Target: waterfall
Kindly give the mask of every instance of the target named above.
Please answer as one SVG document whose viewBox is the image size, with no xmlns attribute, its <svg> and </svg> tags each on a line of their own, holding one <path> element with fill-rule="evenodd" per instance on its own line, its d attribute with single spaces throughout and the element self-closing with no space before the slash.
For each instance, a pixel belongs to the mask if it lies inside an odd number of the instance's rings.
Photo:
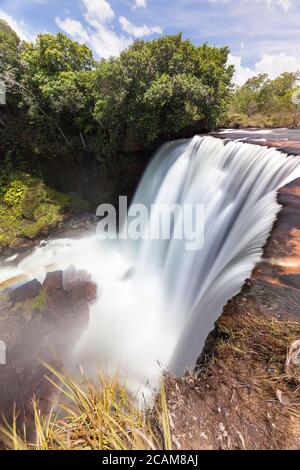
<svg viewBox="0 0 300 470">
<path fill-rule="evenodd" d="M 204 244 L 202 249 L 190 251 L 186 249 L 186 239 L 155 240 L 147 239 L 121 241 L 101 241 L 95 236 L 79 240 L 50 241 L 46 247 L 38 248 L 17 267 L 16 274 L 25 273 L 30 277 L 43 277 L 46 270 L 65 269 L 71 264 L 90 272 L 99 289 L 98 299 L 91 307 L 89 324 L 79 340 L 73 358 L 91 373 L 100 366 L 109 374 L 118 374 L 127 381 L 128 388 L 133 392 L 139 390 L 150 393 L 159 382 L 162 369 L 178 376 L 194 366 L 207 337 L 228 300 L 238 293 L 262 255 L 262 251 L 280 207 L 277 202 L 276 190 L 300 176 L 300 159 L 285 155 L 274 149 L 238 142 L 225 143 L 220 139 L 196 136 L 192 139 L 167 143 L 157 153 L 144 174 L 132 204 L 143 204 L 151 214 L 147 225 L 154 224 L 153 204 L 201 204 L 204 208 Z"/>
</svg>

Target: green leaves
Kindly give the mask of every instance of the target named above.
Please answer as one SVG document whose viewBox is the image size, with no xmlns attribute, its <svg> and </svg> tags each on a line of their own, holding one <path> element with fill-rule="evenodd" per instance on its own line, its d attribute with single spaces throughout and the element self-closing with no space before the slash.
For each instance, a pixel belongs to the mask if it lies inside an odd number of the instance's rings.
<svg viewBox="0 0 300 470">
<path fill-rule="evenodd" d="M 21 70 L 19 88 L 21 95 L 20 103 L 27 112 L 30 121 L 41 127 L 46 118 L 48 124 L 68 145 L 73 135 L 78 135 L 85 149 L 87 145 L 82 135 L 97 135 L 98 142 L 104 154 L 111 155 L 124 151 L 128 153 L 139 149 L 153 146 L 158 140 L 173 138 L 190 133 L 209 129 L 216 126 L 225 108 L 229 93 L 233 69 L 227 65 L 228 49 L 211 47 L 207 45 L 196 47 L 189 41 L 183 39 L 181 34 L 162 37 L 152 41 L 138 40 L 118 57 L 106 60 L 102 59 L 96 64 L 89 48 L 74 41 L 63 34 L 39 34 L 35 43 L 22 43 L 20 61 Z M 13 32 L 9 32 L 11 40 L 16 39 Z"/>
<path fill-rule="evenodd" d="M 229 117 L 227 126 L 238 123 L 241 127 L 250 126 L 256 126 L 269 127 L 299 125 L 300 119 L 300 106 L 293 101 L 293 96 L 297 88 L 296 83 L 296 74 L 290 73 L 284 73 L 272 81 L 266 74 L 261 74 L 248 80 L 245 84 L 236 90 L 232 97 L 230 107 Z"/>
<path fill-rule="evenodd" d="M 20 40 L 15 32 L 13 31 L 5 20 L 0 19 L 0 69 L 13 68 L 17 67 L 19 59 L 19 52 Z"/>
<path fill-rule="evenodd" d="M 120 140 L 126 143 L 125 147 L 130 151 L 134 148 L 151 146 L 156 140 L 176 137 L 192 130 L 199 131 L 215 126 L 224 109 L 229 94 L 233 68 L 227 66 L 228 48 L 219 49 L 207 46 L 196 47 L 179 35 L 162 37 L 153 41 L 137 41 L 118 58 L 107 61 L 102 60 L 97 69 L 97 99 L 94 114 L 108 132 L 107 136 L 113 148 L 120 148 Z"/>
</svg>

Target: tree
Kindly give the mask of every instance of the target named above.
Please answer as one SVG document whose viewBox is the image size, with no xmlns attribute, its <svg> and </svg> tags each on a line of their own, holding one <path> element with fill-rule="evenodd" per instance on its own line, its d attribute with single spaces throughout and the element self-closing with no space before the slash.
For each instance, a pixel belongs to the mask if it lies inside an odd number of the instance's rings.
<svg viewBox="0 0 300 470">
<path fill-rule="evenodd" d="M 259 75 L 248 79 L 246 83 L 242 86 L 238 88 L 234 95 L 233 99 L 236 112 L 244 113 L 248 116 L 251 116 L 259 111 L 261 107 L 263 107 L 267 99 L 266 92 L 266 87 L 269 83 L 268 74 L 261 74 Z"/>
<path fill-rule="evenodd" d="M 97 68 L 97 100 L 95 110 L 95 116 L 105 131 L 103 135 L 104 141 L 114 152 L 123 141 L 123 149 L 130 150 L 150 145 L 157 140 L 171 138 L 214 127 L 224 111 L 230 88 L 233 67 L 227 65 L 228 49 L 205 46 L 197 47 L 193 45 L 179 34 L 160 38 L 152 41 L 137 41 L 117 58 L 101 60 Z"/>
<path fill-rule="evenodd" d="M 299 121 L 300 106 L 293 98 L 297 89 L 296 81 L 297 77 L 297 73 L 289 73 L 287 71 L 272 81 L 265 73 L 251 78 L 242 86 L 237 89 L 232 97 L 229 114 L 229 122 L 234 120 L 240 122 L 242 126 L 284 126 L 297 125 Z"/>
<path fill-rule="evenodd" d="M 189 135 L 215 127 L 226 108 L 230 92 L 233 67 L 227 65 L 229 48 L 218 48 L 205 45 L 197 47 L 180 35 L 167 36 L 151 41 L 137 41 L 117 58 L 103 59 L 96 63 L 89 48 L 72 40 L 62 33 L 54 34 L 40 34 L 34 43 L 21 43 L 19 65 L 21 69 L 19 81 L 6 74 L 6 80 L 13 90 L 14 86 L 20 96 L 19 105 L 29 123 L 34 123 L 34 131 L 38 136 L 38 143 L 35 148 L 44 148 L 49 135 L 58 136 L 57 131 L 69 146 L 78 146 L 78 136 L 84 147 L 100 156 L 117 155 L 123 152 L 128 154 L 145 148 L 149 149 L 163 140 Z"/>
<path fill-rule="evenodd" d="M 38 111 L 36 104 L 57 114 L 62 113 L 67 113 L 74 115 L 84 108 L 86 92 L 87 81 L 82 79 L 82 73 L 85 71 L 91 71 L 95 63 L 91 51 L 87 46 L 76 43 L 63 34 L 59 33 L 57 35 L 45 34 L 39 35 L 35 44 L 29 43 L 24 44 L 21 56 L 24 69 L 24 74 L 22 80 L 22 85 L 27 89 L 31 91 L 34 97 L 30 96 L 27 101 L 31 115 L 35 116 Z"/>
<path fill-rule="evenodd" d="M 47 34 L 39 34 L 35 44 L 24 43 L 22 49 L 21 56 L 23 71 L 20 87 L 23 93 L 23 102 L 27 108 L 30 118 L 36 121 L 48 118 L 60 131 L 64 138 L 68 141 L 62 129 L 72 127 L 79 132 L 83 143 L 85 145 L 82 133 L 87 125 L 87 119 L 92 120 L 94 78 L 96 74 L 93 70 L 95 63 L 92 52 L 87 46 L 79 44 L 63 34 L 59 33 L 55 35 Z"/>
<path fill-rule="evenodd" d="M 10 68 L 10 69 L 14 69 L 18 68 L 19 62 L 20 39 L 17 35 L 8 24 L 5 20 L 0 19 L 0 71 Z"/>
</svg>

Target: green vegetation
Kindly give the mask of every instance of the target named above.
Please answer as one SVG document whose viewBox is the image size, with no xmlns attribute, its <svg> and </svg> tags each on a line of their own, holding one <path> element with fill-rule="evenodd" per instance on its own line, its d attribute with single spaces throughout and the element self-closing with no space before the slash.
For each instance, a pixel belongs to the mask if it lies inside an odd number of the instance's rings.
<svg viewBox="0 0 300 470">
<path fill-rule="evenodd" d="M 5 70 L 11 68 L 18 66 L 19 56 L 19 52 L 20 40 L 17 35 L 9 26 L 5 21 L 0 19 L 0 56 L 1 64 Z"/>
<path fill-rule="evenodd" d="M 228 48 L 213 48 L 206 45 L 196 47 L 189 42 L 182 39 L 181 35 L 163 37 L 150 42 L 138 41 L 116 59 L 101 60 L 97 67 L 96 74 L 97 91 L 94 115 L 105 131 L 101 136 L 105 150 L 111 152 L 121 150 L 125 151 L 137 148 L 148 148 L 159 140 L 172 138 L 210 129 L 216 126 L 218 121 L 225 111 L 233 69 L 227 66 Z"/>
<path fill-rule="evenodd" d="M 217 49 L 207 46 L 195 47 L 188 41 L 184 41 L 180 35 L 165 37 L 150 42 L 138 41 L 118 57 L 96 63 L 90 50 L 59 33 L 55 36 L 48 34 L 40 34 L 35 44 L 23 44 L 21 52 L 22 77 L 20 81 L 20 89 L 22 93 L 21 105 L 25 107 L 31 120 L 44 120 L 45 114 L 68 144 L 72 137 L 79 133 L 84 148 L 86 146 L 85 137 L 91 134 L 96 134 L 99 141 L 99 151 L 107 155 L 124 150 L 124 141 L 129 143 L 129 153 L 138 146 L 144 148 L 162 138 L 174 137 L 189 130 L 210 129 L 216 125 L 219 118 L 224 111 L 233 72 L 232 67 L 227 67 L 228 48 Z"/>
<path fill-rule="evenodd" d="M 79 145 L 83 151 L 87 147 L 95 153 L 95 158 L 103 153 L 107 156 L 128 149 L 130 154 L 138 146 L 144 148 L 160 140 L 214 127 L 224 112 L 231 84 L 233 66 L 227 66 L 228 49 L 204 46 L 196 47 L 179 35 L 164 37 L 149 42 L 138 41 L 117 58 L 96 62 L 87 46 L 77 44 L 63 34 L 39 34 L 35 44 L 22 43 L 15 55 L 10 52 L 13 32 L 8 34 L 8 26 L 1 22 L 7 38 L 7 48 L 4 52 L 4 69 L 2 75 L 11 93 L 19 93 L 19 105 L 24 111 L 29 124 L 40 125 L 39 135 L 46 127 L 60 138 L 63 145 Z M 97 148 L 86 138 L 96 136 Z M 15 74 L 11 75 L 12 65 L 17 63 Z"/>
<path fill-rule="evenodd" d="M 163 385 L 158 402 L 153 411 L 140 411 L 126 392 L 123 386 L 101 374 L 96 381 L 90 381 L 83 374 L 80 381 L 76 381 L 69 376 L 56 371 L 49 367 L 51 373 L 50 382 L 60 395 L 61 405 L 53 401 L 53 407 L 49 414 L 43 417 L 40 410 L 39 404 L 36 400 L 32 401 L 35 436 L 35 442 L 29 442 L 25 428 L 24 433 L 17 433 L 16 416 L 12 426 L 8 425 L 0 429 L 0 436 L 7 448 L 17 450 L 141 450 L 172 449 L 172 442 L 169 423 L 169 417 L 164 386 Z"/>
<path fill-rule="evenodd" d="M 233 93 L 229 107 L 227 116 L 223 123 L 224 127 L 293 127 L 300 126 L 300 105 L 293 101 L 293 95 L 299 98 L 300 94 L 300 88 L 297 84 L 297 75 L 292 73 L 285 73 L 271 81 L 266 74 L 259 75 L 250 79 Z"/>
<path fill-rule="evenodd" d="M 55 225 L 62 219 L 62 212 L 66 207 L 70 207 L 72 203 L 71 197 L 49 188 L 39 179 L 24 173 L 12 173 L 0 187 L 0 246 L 14 246 L 19 237 L 32 238 L 36 236 L 40 231 Z"/>
</svg>

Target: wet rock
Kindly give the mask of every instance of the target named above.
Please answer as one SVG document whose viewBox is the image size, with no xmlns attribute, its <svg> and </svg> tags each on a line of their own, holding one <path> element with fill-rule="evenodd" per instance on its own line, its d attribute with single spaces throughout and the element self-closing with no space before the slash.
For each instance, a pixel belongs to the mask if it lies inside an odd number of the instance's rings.
<svg viewBox="0 0 300 470">
<path fill-rule="evenodd" d="M 91 282 L 87 282 L 86 284 L 85 282 L 84 289 L 85 297 L 88 302 L 91 302 L 96 299 L 97 293 L 97 288 L 95 284 Z"/>
<path fill-rule="evenodd" d="M 38 295 L 41 289 L 41 283 L 36 280 L 32 280 L 23 285 L 19 287 L 18 287 L 9 293 L 9 300 L 15 303 L 18 302 L 24 302 L 32 299 Z"/>
<path fill-rule="evenodd" d="M 58 369 L 69 361 L 69 357 L 79 336 L 86 327 L 89 320 L 89 303 L 95 298 L 97 291 L 88 274 L 84 272 L 75 270 L 72 281 L 65 290 L 63 280 L 64 276 L 62 271 L 48 273 L 42 285 L 37 281 L 32 281 L 10 293 L 13 301 L 6 297 L 0 298 L 0 306 L 7 315 L 1 315 L 0 340 L 4 341 L 7 349 L 7 364 L 0 367 L 0 415 L 4 414 L 7 418 L 11 418 L 14 402 L 17 406 L 17 410 L 28 412 L 30 406 L 26 407 L 33 395 L 40 399 L 45 399 L 49 394 L 49 385 L 45 377 L 46 370 L 42 364 L 49 364 Z"/>
<path fill-rule="evenodd" d="M 48 272 L 43 283 L 43 287 L 48 291 L 55 289 L 62 289 L 63 287 L 63 272 L 61 271 L 57 271 L 53 272 Z"/>
</svg>

